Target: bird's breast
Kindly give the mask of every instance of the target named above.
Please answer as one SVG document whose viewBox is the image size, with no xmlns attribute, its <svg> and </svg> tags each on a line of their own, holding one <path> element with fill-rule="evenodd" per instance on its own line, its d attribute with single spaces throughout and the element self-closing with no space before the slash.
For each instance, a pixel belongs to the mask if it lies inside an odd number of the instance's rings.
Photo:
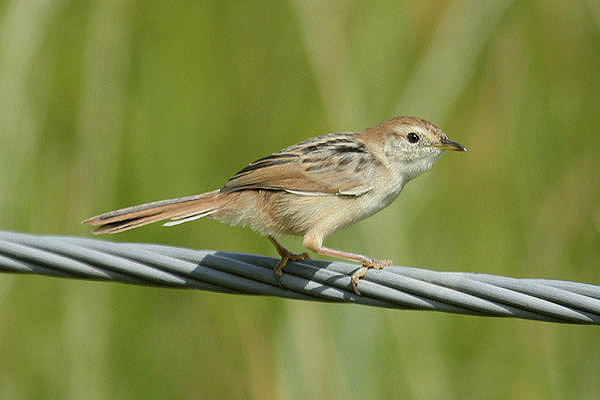
<svg viewBox="0 0 600 400">
<path fill-rule="evenodd" d="M 364 200 L 365 218 L 377 212 L 391 204 L 399 195 L 404 186 L 404 180 L 400 179 L 390 182 L 389 181 L 385 184 L 375 188 L 372 192 L 367 194 Z"/>
</svg>

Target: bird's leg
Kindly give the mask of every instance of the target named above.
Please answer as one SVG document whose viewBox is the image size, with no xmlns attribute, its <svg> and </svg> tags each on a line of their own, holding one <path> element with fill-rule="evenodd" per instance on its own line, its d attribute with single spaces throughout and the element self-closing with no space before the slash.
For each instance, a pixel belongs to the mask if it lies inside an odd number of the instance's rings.
<svg viewBox="0 0 600 400">
<path fill-rule="evenodd" d="M 304 245 L 312 251 L 319 254 L 335 257 L 348 260 L 360 262 L 363 265 L 351 275 L 351 282 L 353 290 L 357 295 L 361 295 L 357 287 L 360 278 L 364 277 L 370 268 L 383 269 L 384 267 L 393 265 L 393 261 L 389 260 L 379 260 L 370 258 L 359 254 L 328 248 L 322 246 L 322 239 L 318 237 L 310 236 L 307 234 L 304 239 Z"/>
<path fill-rule="evenodd" d="M 287 265 L 288 261 L 296 261 L 303 260 L 309 258 L 309 255 L 306 253 L 296 254 L 291 252 L 281 245 L 273 236 L 269 235 L 268 237 L 273 244 L 279 254 L 281 258 L 279 262 L 274 269 L 275 278 L 279 286 L 283 289 L 283 287 L 280 281 L 281 275 L 282 277 L 284 267 Z"/>
</svg>

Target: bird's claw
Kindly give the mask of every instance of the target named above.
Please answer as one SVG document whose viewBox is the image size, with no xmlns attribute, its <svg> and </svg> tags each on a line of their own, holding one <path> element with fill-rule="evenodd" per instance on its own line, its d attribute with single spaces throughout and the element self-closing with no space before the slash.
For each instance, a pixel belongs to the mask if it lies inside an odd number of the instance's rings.
<svg viewBox="0 0 600 400">
<path fill-rule="evenodd" d="M 354 272 L 351 276 L 351 280 L 352 288 L 355 293 L 360 296 L 361 294 L 357 287 L 359 280 L 365 276 L 369 269 L 373 268 L 378 269 L 382 269 L 386 266 L 390 266 L 393 265 L 393 261 L 389 260 L 376 260 L 370 259 L 362 262 L 362 266 Z"/>
<path fill-rule="evenodd" d="M 310 258 L 306 252 L 299 254 L 292 253 L 288 251 L 282 255 L 280 260 L 274 269 L 275 279 L 278 285 L 281 289 L 285 289 L 284 288 L 280 280 L 283 273 L 283 269 L 287 266 L 288 261 L 299 261 L 304 260 Z"/>
</svg>

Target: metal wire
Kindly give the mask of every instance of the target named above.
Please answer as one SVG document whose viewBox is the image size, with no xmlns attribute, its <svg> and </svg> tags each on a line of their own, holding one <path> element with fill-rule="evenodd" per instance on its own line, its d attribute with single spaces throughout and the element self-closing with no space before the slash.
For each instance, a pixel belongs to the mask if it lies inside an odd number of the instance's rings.
<svg viewBox="0 0 600 400">
<path fill-rule="evenodd" d="M 12 232 L 0 231 L 0 272 L 31 273 L 59 277 L 106 281 L 176 288 L 189 288 L 236 294 L 267 295 L 295 299 L 353 303 L 390 308 L 439 311 L 480 316 L 513 317 L 551 322 L 585 324 L 600 324 L 600 286 L 564 281 L 536 279 L 521 279 L 473 273 L 443 272 L 407 267 L 394 266 L 379 270 L 370 270 L 358 285 L 362 295 L 358 296 L 351 290 L 350 275 L 358 266 L 346 263 L 309 260 L 288 263 L 281 280 L 284 289 L 280 288 L 275 281 L 272 269 L 278 260 L 270 257 L 210 250 L 197 250 L 144 243 L 120 243 L 76 237 L 58 236 L 41 236 Z"/>
</svg>

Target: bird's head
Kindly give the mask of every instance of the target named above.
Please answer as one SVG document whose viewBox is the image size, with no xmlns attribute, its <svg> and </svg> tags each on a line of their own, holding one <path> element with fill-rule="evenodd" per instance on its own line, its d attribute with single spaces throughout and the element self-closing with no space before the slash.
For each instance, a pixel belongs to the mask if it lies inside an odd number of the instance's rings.
<svg viewBox="0 0 600 400">
<path fill-rule="evenodd" d="M 449 139 L 443 131 L 431 123 L 422 119 L 413 117 L 395 117 L 363 132 L 366 138 L 377 141 L 381 148 L 385 164 L 408 179 L 412 179 L 430 169 L 434 163 L 446 150 L 461 151 L 467 150 L 464 146 Z"/>
</svg>

